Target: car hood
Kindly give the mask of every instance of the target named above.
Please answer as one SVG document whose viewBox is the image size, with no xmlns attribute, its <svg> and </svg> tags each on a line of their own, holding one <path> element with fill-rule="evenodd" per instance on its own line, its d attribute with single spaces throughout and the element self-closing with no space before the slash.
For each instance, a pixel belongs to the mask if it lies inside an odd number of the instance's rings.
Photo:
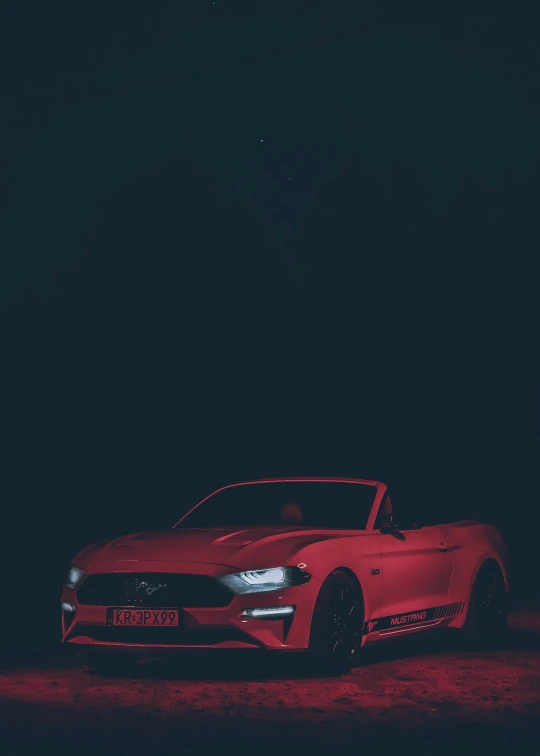
<svg viewBox="0 0 540 756">
<path fill-rule="evenodd" d="M 286 526 L 282 528 L 276 527 L 177 529 L 162 531 L 147 531 L 123 536 L 110 541 L 94 544 L 80 551 L 75 561 L 78 567 L 93 563 L 135 561 L 157 561 L 217 564 L 240 569 L 252 569 L 283 565 L 300 549 L 315 542 L 351 536 L 347 531 L 330 531 Z"/>
</svg>

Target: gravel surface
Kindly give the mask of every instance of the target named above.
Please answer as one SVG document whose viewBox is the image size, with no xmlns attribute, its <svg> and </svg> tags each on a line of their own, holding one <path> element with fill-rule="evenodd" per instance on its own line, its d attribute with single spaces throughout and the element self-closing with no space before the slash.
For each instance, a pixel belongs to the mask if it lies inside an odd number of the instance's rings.
<svg viewBox="0 0 540 756">
<path fill-rule="evenodd" d="M 75 664 L 70 657 L 54 655 L 6 660 L 0 673 L 0 721 L 2 733 L 0 752 L 6 756 L 21 753 L 43 754 L 59 748 L 69 753 L 205 753 L 212 749 L 227 753 L 246 750 L 274 754 L 277 749 L 353 753 L 377 748 L 378 752 L 471 753 L 486 750 L 494 754 L 526 747 L 528 754 L 540 754 L 540 610 L 522 610 L 512 615 L 509 642 L 504 650 L 479 653 L 459 650 L 455 637 L 432 634 L 381 645 L 363 654 L 358 665 L 349 675 L 329 679 L 308 677 L 298 659 L 207 654 L 173 664 L 157 661 L 137 665 L 131 674 L 119 677 L 100 676 Z"/>
</svg>

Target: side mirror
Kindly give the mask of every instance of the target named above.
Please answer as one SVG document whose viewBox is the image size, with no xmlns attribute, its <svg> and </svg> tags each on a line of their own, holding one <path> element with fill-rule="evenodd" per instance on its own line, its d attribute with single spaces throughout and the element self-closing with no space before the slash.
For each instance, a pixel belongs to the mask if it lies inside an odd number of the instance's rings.
<svg viewBox="0 0 540 756">
<path fill-rule="evenodd" d="M 383 526 L 380 530 L 381 534 L 394 534 L 398 532 L 399 532 L 399 528 L 394 524 L 392 522 L 392 524 L 385 526 Z"/>
<path fill-rule="evenodd" d="M 401 526 L 397 526 L 393 524 L 389 527 L 388 532 L 404 531 L 415 530 L 420 530 L 423 526 L 422 524 L 414 522 L 406 523 L 406 522 L 401 524 Z"/>
<path fill-rule="evenodd" d="M 388 534 L 393 536 L 399 540 L 405 540 L 405 537 L 401 531 L 399 527 L 394 524 L 391 524 L 380 529 L 381 534 Z"/>
</svg>

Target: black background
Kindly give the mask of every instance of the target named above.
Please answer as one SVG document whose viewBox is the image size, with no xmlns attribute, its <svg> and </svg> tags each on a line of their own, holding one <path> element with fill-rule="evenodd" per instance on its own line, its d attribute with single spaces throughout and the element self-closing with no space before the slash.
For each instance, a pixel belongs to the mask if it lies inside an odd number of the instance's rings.
<svg viewBox="0 0 540 756">
<path fill-rule="evenodd" d="M 2 24 L 4 65 L 0 215 L 2 517 L 3 611 L 14 606 L 21 623 L 9 631 L 10 641 L 57 642 L 59 586 L 72 555 L 87 543 L 142 529 L 169 526 L 202 495 L 227 482 L 273 475 L 339 475 L 377 479 L 404 487 L 407 506 L 440 511 L 441 518 L 475 516 L 501 525 L 510 543 L 513 587 L 522 597 L 537 595 L 538 481 L 537 271 L 540 191 L 537 15 L 519 16 L 493 5 L 488 19 L 479 7 L 443 9 L 427 4 L 334 2 L 204 2 L 115 4 L 105 12 L 92 6 L 10 8 Z"/>
</svg>

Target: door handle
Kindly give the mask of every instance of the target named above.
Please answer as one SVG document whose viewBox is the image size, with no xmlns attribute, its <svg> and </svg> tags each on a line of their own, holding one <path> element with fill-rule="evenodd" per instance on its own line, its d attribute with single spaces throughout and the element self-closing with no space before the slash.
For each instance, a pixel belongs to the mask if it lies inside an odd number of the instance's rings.
<svg viewBox="0 0 540 756">
<path fill-rule="evenodd" d="M 451 547 L 447 544 L 442 542 L 438 545 L 438 550 L 441 552 L 445 552 L 449 550 L 450 548 Z"/>
</svg>

